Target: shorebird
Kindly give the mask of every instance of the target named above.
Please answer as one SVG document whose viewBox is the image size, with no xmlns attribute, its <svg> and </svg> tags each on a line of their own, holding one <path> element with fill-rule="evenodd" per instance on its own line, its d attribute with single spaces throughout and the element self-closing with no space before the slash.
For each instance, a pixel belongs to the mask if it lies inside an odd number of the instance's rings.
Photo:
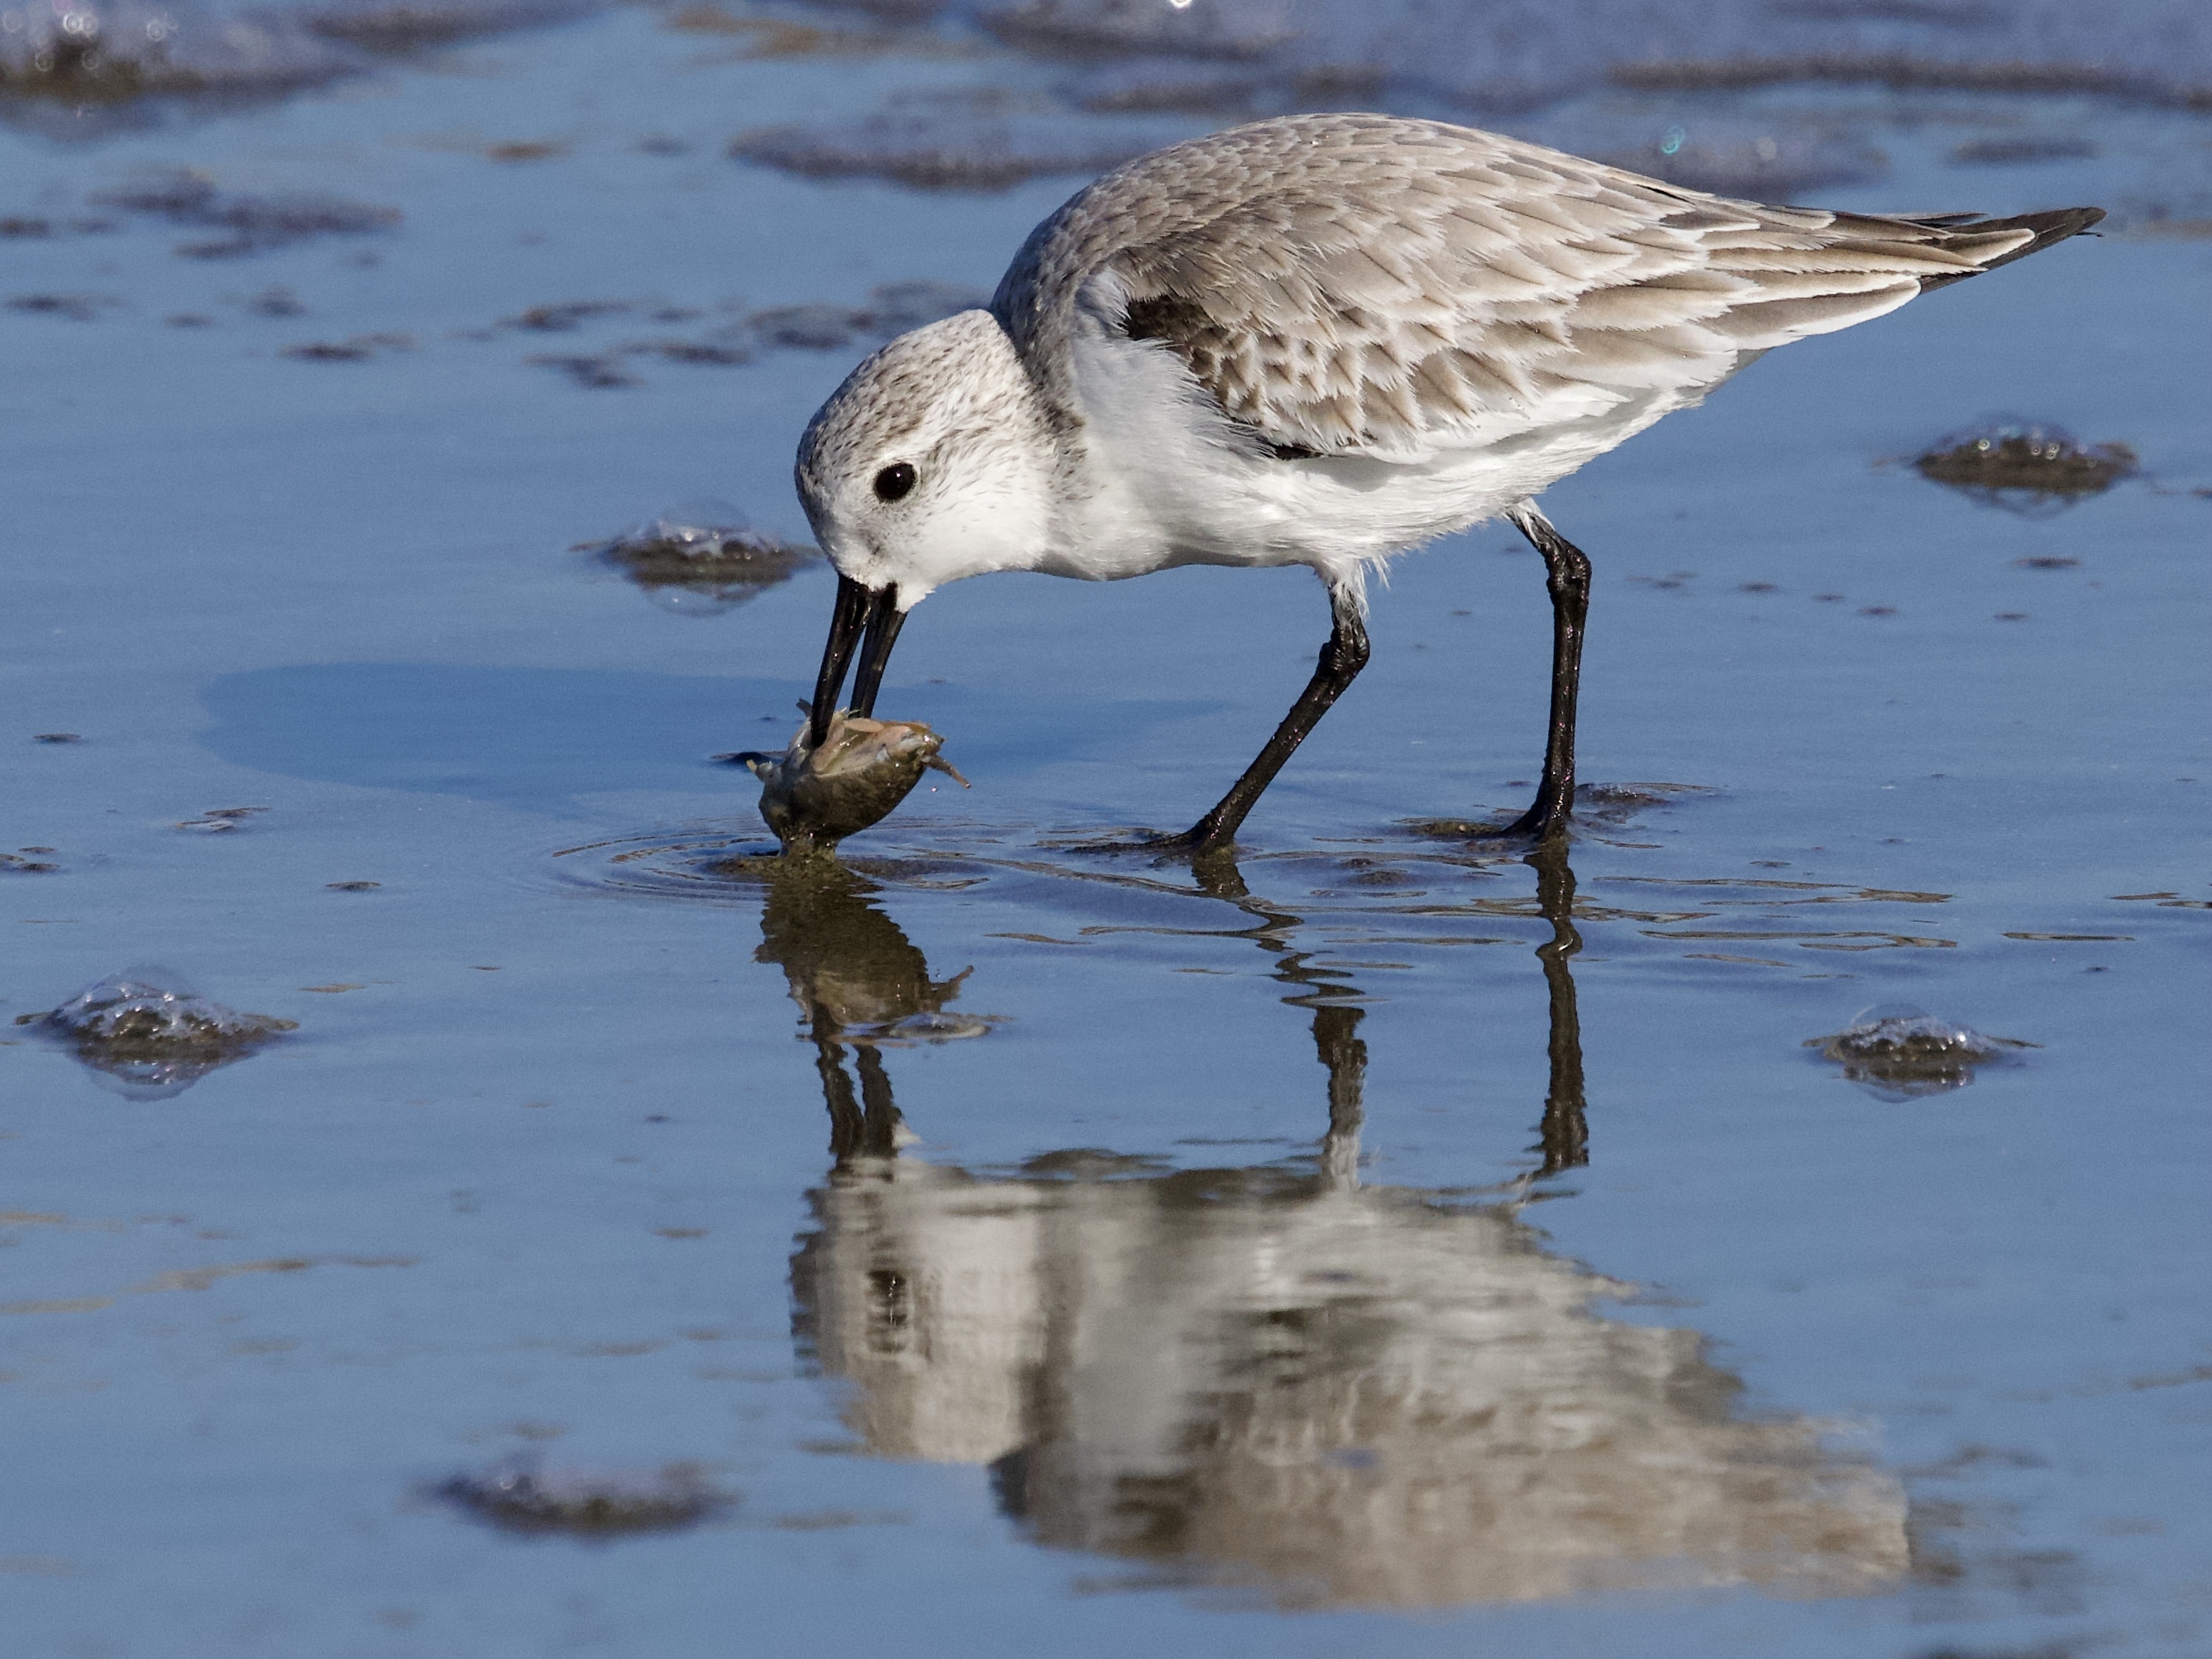
<svg viewBox="0 0 2212 1659">
<path fill-rule="evenodd" d="M 2075 234 L 2104 217 L 2088 207 L 2014 216 L 1881 216 L 1753 204 L 1680 187 L 1527 143 L 1436 121 L 1350 113 L 1287 117 L 1231 129 L 1150 154 L 1102 176 L 1036 228 L 1015 258 L 990 304 L 899 336 L 862 362 L 815 415 L 799 445 L 795 477 L 805 512 L 840 580 L 811 715 L 811 742 L 823 742 L 857 650 L 852 710 L 869 714 L 905 615 L 941 585 L 1009 568 L 1110 580 L 1188 564 L 1312 567 L 1328 588 L 1334 626 L 1310 682 L 1249 768 L 1187 833 L 1146 845 L 1200 853 L 1225 846 L 1288 757 L 1367 661 L 1365 575 L 1400 550 L 1502 515 L 1543 556 L 1554 620 L 1547 750 L 1534 805 L 1500 833 L 1544 838 L 1563 831 L 1573 808 L 1575 712 L 1591 564 L 1536 508 L 1541 490 L 1674 410 L 1691 405 L 1771 348 L 1851 325 Z"/>
</svg>

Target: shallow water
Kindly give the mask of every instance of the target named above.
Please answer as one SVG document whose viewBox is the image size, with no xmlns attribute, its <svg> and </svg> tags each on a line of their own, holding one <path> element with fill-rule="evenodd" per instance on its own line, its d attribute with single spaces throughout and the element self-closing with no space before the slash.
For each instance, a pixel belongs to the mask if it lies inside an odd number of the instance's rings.
<svg viewBox="0 0 2212 1659">
<path fill-rule="evenodd" d="M 35 1656 L 813 1653 L 890 1632 L 923 1653 L 2203 1654 L 2212 1400 L 2202 1035 L 2212 917 L 2206 838 L 2212 505 L 2208 125 L 2142 106 L 1930 91 L 1595 92 L 1516 118 L 1559 141 L 1871 147 L 1880 176 L 1819 191 L 1840 206 L 1923 210 L 2109 203 L 2116 229 L 1773 357 L 1547 497 L 1599 570 L 1583 702 L 1585 821 L 1566 862 L 1537 867 L 1419 826 L 1522 805 L 1537 763 L 1547 632 L 1538 560 L 1495 526 L 1403 560 L 1374 606 L 1375 662 L 1254 815 L 1234 872 L 1078 851 L 1107 832 L 1187 823 L 1241 767 L 1308 672 L 1324 607 L 1296 575 L 1193 571 L 1106 588 L 1011 576 L 945 591 L 908 626 L 879 708 L 936 726 L 974 790 L 933 777 L 831 877 L 769 879 L 753 781 L 710 756 L 782 742 L 814 675 L 832 584 L 813 566 L 736 605 L 668 606 L 588 549 L 705 495 L 769 536 L 803 536 L 787 475 L 798 428 L 862 349 L 747 339 L 744 362 L 623 349 L 918 280 L 983 289 L 1069 179 L 964 194 L 800 177 L 725 156 L 741 132 L 921 108 L 1071 125 L 1059 67 L 957 33 L 761 57 L 763 37 L 632 9 L 439 49 L 268 105 L 0 128 L 0 216 L 49 228 L 0 240 L 9 483 L 0 881 L 0 1334 L 12 1479 L 0 1540 L 9 1651 Z M 296 1031 L 149 1100 L 14 1020 L 146 963 Z M 1911 458 L 1992 421 L 2130 446 L 2140 475 L 2027 514 L 1922 478 Z M 396 208 L 399 222 L 194 258 L 209 230 L 91 202 L 182 165 L 239 197 Z M 1933 1092 L 1854 1079 L 1818 1045 L 1887 1003 L 2024 1046 Z M 562 1528 L 567 1495 L 648 1505 L 669 1490 L 673 1525 Z M 453 1500 L 528 1478 L 550 1525 Z M 2086 141 L 2030 165 L 1971 159 L 2022 134 Z M 613 362 L 629 384 L 589 386 L 543 355 Z M 568 305 L 567 331 L 508 321 Z"/>
</svg>

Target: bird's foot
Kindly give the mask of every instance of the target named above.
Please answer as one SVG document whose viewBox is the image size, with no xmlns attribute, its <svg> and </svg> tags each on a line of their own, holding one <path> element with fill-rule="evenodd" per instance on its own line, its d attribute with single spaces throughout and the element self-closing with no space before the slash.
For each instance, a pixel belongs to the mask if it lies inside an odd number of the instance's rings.
<svg viewBox="0 0 2212 1659">
<path fill-rule="evenodd" d="M 1526 812 L 1506 824 L 1474 826 L 1468 839 L 1540 843 L 1566 836 L 1571 820 L 1571 799 L 1546 790 Z"/>
</svg>

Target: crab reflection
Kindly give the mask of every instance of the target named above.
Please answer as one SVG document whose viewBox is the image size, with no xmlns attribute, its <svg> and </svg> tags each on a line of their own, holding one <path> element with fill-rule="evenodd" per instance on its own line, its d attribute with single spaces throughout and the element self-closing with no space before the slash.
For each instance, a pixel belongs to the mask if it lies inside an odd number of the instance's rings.
<svg viewBox="0 0 2212 1659">
<path fill-rule="evenodd" d="M 1366 1049 L 1356 987 L 1297 948 L 1298 919 L 1252 896 L 1232 869 L 1201 884 L 1249 915 L 1291 1004 L 1306 1008 L 1327 1084 L 1328 1123 L 1312 1155 L 1249 1167 L 1180 1170 L 1091 1151 L 1045 1155 L 1010 1176 L 986 1176 L 905 1156 L 881 1036 L 918 1015 L 940 1019 L 960 981 L 932 981 L 921 955 L 856 884 L 769 906 L 761 957 L 784 964 L 819 1046 L 835 1167 L 811 1196 L 817 1223 L 792 1262 L 797 1336 L 822 1372 L 848 1385 L 846 1422 L 870 1454 L 988 1466 L 1002 1510 L 1038 1543 L 1136 1563 L 1138 1580 L 1255 1587 L 1284 1607 L 1437 1607 L 1638 1589 L 1752 1585 L 1792 1595 L 1850 1595 L 1890 1587 L 1907 1569 L 1904 1494 L 1888 1473 L 1830 1446 L 1820 1422 L 1739 1412 L 1740 1381 L 1707 1359 L 1699 1333 L 1602 1317 L 1594 1305 L 1629 1288 L 1552 1254 L 1521 1213 L 1527 1184 L 1487 1203 L 1413 1188 L 1362 1184 L 1359 1153 Z M 1537 951 L 1550 988 L 1550 1083 L 1535 1148 L 1544 1173 L 1585 1163 L 1588 1143 L 1574 981 L 1573 876 L 1560 856 L 1537 864 L 1550 939 Z"/>
</svg>

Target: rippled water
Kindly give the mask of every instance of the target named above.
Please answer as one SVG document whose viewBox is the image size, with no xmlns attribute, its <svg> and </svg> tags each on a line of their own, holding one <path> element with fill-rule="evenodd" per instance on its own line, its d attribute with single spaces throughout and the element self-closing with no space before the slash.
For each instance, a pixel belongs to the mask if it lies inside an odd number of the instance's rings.
<svg viewBox="0 0 2212 1659">
<path fill-rule="evenodd" d="M 1298 576 L 1194 570 L 1103 588 L 1007 576 L 935 595 L 907 628 L 879 708 L 937 728 L 973 791 L 935 777 L 833 872 L 781 875 L 749 777 L 710 757 L 781 744 L 811 684 L 830 602 L 787 483 L 796 432 L 890 311 L 982 288 L 1074 180 L 1053 170 L 1292 101 L 1440 108 L 1417 77 L 1327 82 L 1361 12 L 1205 9 L 1176 20 L 1109 6 L 1084 19 L 1289 31 L 1208 55 L 1064 57 L 1052 7 L 619 9 L 390 56 L 393 29 L 316 27 L 348 73 L 261 104 L 44 96 L 0 104 L 0 337 L 9 494 L 0 731 L 0 1395 L 10 1407 L 0 1571 L 10 1652 L 37 1656 L 815 1653 L 890 1636 L 923 1653 L 2203 1654 L 2212 1407 L 2201 1032 L 2212 922 L 2206 840 L 2212 129 L 2167 93 L 2203 78 L 2194 11 L 1890 6 L 1838 22 L 1786 8 L 1650 15 L 1682 61 L 1954 43 L 1957 62 L 2094 62 L 2160 84 L 2024 93 L 1950 84 L 1622 85 L 1556 8 L 1528 23 L 1530 61 L 1580 39 L 1553 91 L 1504 117 L 1540 137 L 1867 209 L 2112 207 L 2111 231 L 1773 357 L 1547 497 L 1598 569 L 1585 684 L 1583 828 L 1565 858 L 1525 862 L 1450 827 L 1525 802 L 1538 761 L 1547 625 L 1538 560 L 1494 527 L 1406 559 L 1375 605 L 1376 661 L 1261 804 L 1233 869 L 1082 851 L 1108 832 L 1185 823 L 1234 775 L 1308 672 L 1325 608 Z M 222 1006 L 297 1026 L 254 1051 L 131 1093 L 35 1018 L 149 962 Z M 2139 470 L 2091 491 L 1950 487 L 1914 465 L 1966 434 L 2036 432 L 2130 451 Z M 668 516 L 779 550 L 740 592 L 606 556 L 625 531 Z M 773 163 L 760 133 L 829 155 L 849 132 L 963 162 L 952 191 Z M 1888 1018 L 2003 1047 L 1899 1081 L 1841 1039 Z"/>
</svg>

